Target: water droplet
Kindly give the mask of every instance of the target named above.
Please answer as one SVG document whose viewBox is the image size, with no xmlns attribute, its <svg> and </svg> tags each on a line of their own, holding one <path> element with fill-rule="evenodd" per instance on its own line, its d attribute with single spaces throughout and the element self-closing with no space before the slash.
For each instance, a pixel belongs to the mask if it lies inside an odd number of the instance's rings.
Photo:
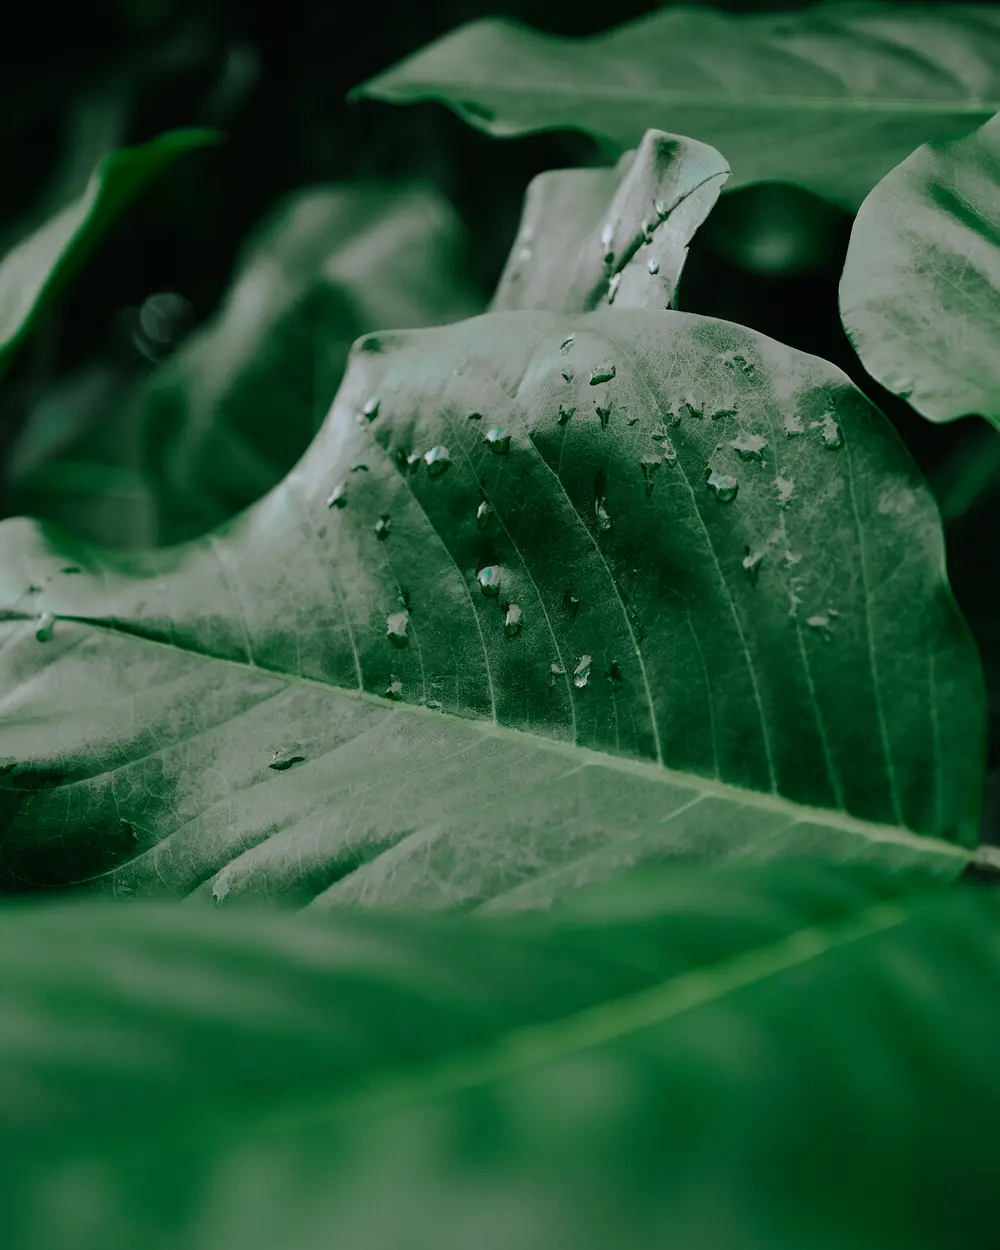
<svg viewBox="0 0 1000 1250">
<path fill-rule="evenodd" d="M 590 385 L 596 385 L 607 382 L 614 379 L 616 375 L 616 366 L 612 363 L 606 362 L 597 366 L 591 371 L 590 378 Z"/>
<path fill-rule="evenodd" d="M 390 535 L 392 523 L 389 514 L 383 514 L 376 523 L 374 528 L 377 539 L 384 542 Z"/>
<path fill-rule="evenodd" d="M 522 628 L 522 610 L 518 605 L 513 603 L 508 605 L 506 612 L 504 623 L 504 634 L 507 639 L 512 639 L 520 633 Z"/>
<path fill-rule="evenodd" d="M 677 462 L 678 454 L 669 436 L 664 430 L 652 432 L 651 438 L 660 443 L 660 454 L 667 465 L 673 465 Z"/>
<path fill-rule="evenodd" d="M 755 370 L 755 365 L 747 360 L 744 356 L 734 351 L 725 351 L 720 357 L 721 362 L 728 367 L 737 369 L 748 377 L 752 377 Z"/>
<path fill-rule="evenodd" d="M 443 445 L 437 445 L 424 454 L 423 459 L 427 466 L 429 476 L 434 477 L 440 476 L 446 472 L 451 463 L 449 449 Z"/>
<path fill-rule="evenodd" d="M 559 349 L 562 354 L 566 354 L 571 350 L 576 338 L 575 334 L 569 334 L 562 342 Z"/>
<path fill-rule="evenodd" d="M 601 424 L 602 429 L 607 429 L 611 417 L 614 409 L 614 403 L 610 402 L 603 406 L 599 405 L 595 400 L 595 408 Z"/>
<path fill-rule="evenodd" d="M 46 642 L 51 639 L 53 632 L 55 617 L 53 613 L 49 612 L 45 612 L 40 615 L 37 621 L 35 629 L 35 637 L 40 642 Z"/>
<path fill-rule="evenodd" d="M 703 409 L 696 399 L 693 394 L 689 392 L 684 398 L 682 402 L 679 406 L 679 415 L 697 418 L 702 417 Z"/>
<path fill-rule="evenodd" d="M 775 480 L 778 496 L 777 500 L 779 507 L 786 508 L 791 499 L 795 488 L 795 480 L 779 476 Z"/>
<path fill-rule="evenodd" d="M 477 529 L 484 530 L 488 527 L 490 520 L 494 513 L 494 508 L 485 500 L 479 504 L 476 515 L 476 519 Z"/>
<path fill-rule="evenodd" d="M 606 223 L 603 228 L 600 239 L 600 244 L 605 262 L 609 264 L 613 263 L 614 259 L 614 253 L 611 248 L 611 244 L 613 237 L 613 228 L 611 223 Z"/>
<path fill-rule="evenodd" d="M 599 532 L 607 532 L 612 526 L 612 521 L 606 510 L 606 499 L 602 496 L 595 499 L 595 512 L 597 520 L 597 524 Z"/>
<path fill-rule="evenodd" d="M 483 595 L 493 598 L 498 596 L 500 591 L 502 570 L 499 565 L 489 565 L 479 570 L 477 576 Z"/>
<path fill-rule="evenodd" d="M 734 477 L 716 472 L 711 472 L 707 479 L 707 486 L 714 491 L 720 502 L 726 503 L 731 502 L 736 498 L 738 491 L 738 481 Z"/>
<path fill-rule="evenodd" d="M 759 434 L 744 432 L 729 444 L 738 452 L 743 459 L 761 458 L 763 450 L 767 445 L 766 439 Z"/>
<path fill-rule="evenodd" d="M 269 768 L 278 771 L 283 771 L 293 767 L 296 763 L 304 762 L 306 757 L 300 754 L 295 754 L 292 748 L 280 748 L 272 752 L 272 758 L 268 765 Z"/>
<path fill-rule="evenodd" d="M 576 407 L 566 407 L 560 404 L 557 421 L 559 425 L 564 427 L 576 412 Z"/>
<path fill-rule="evenodd" d="M 737 405 L 735 399 L 730 396 L 726 396 L 712 414 L 714 420 L 729 418 L 737 416 Z"/>
<path fill-rule="evenodd" d="M 624 680 L 623 673 L 619 662 L 613 661 L 610 665 L 605 676 L 606 683 L 612 691 L 620 689 Z"/>
<path fill-rule="evenodd" d="M 654 209 L 658 218 L 663 221 L 668 215 L 670 210 L 667 202 L 663 199 L 656 199 L 654 202 Z"/>
<path fill-rule="evenodd" d="M 408 635 L 409 613 L 406 609 L 389 615 L 386 619 L 386 637 L 396 648 L 401 649 L 407 646 L 409 640 Z"/>
<path fill-rule="evenodd" d="M 756 582 L 760 567 L 766 553 L 764 549 L 759 549 L 753 552 L 748 545 L 745 549 L 746 554 L 742 561 L 742 566 L 752 581 Z"/>
<path fill-rule="evenodd" d="M 230 880 L 221 873 L 213 886 L 212 895 L 213 904 L 217 906 L 221 905 L 230 891 Z"/>
<path fill-rule="evenodd" d="M 335 507 L 340 508 L 345 507 L 347 502 L 346 487 L 346 483 L 342 480 L 334 488 L 327 500 L 327 505 L 329 509 Z"/>
<path fill-rule="evenodd" d="M 150 295 L 143 303 L 138 313 L 138 324 L 132 338 L 134 345 L 149 359 L 157 362 L 165 357 L 188 332 L 196 318 L 192 305 L 182 295 L 172 292 L 163 292 Z"/>
<path fill-rule="evenodd" d="M 565 588 L 562 602 L 564 608 L 574 619 L 579 611 L 580 601 L 576 593 L 575 585 L 571 582 Z"/>
<path fill-rule="evenodd" d="M 607 294 L 607 301 L 609 305 L 613 303 L 616 294 L 621 282 L 621 273 L 616 273 L 609 279 Z"/>
<path fill-rule="evenodd" d="M 410 611 L 411 601 L 410 591 L 403 589 L 401 589 L 398 596 L 398 602 L 403 610 Z"/>
<path fill-rule="evenodd" d="M 565 675 L 565 669 L 558 661 L 554 661 L 550 664 L 549 673 L 549 684 L 548 688 L 550 695 L 557 684 L 557 677 Z"/>
<path fill-rule="evenodd" d="M 829 449 L 838 449 L 843 446 L 844 439 L 841 429 L 831 412 L 826 412 L 820 420 L 812 423 L 812 428 L 820 427 L 822 440 L 825 447 Z"/>
<path fill-rule="evenodd" d="M 574 671 L 573 677 L 574 685 L 579 688 L 584 688 L 588 683 L 590 677 L 592 661 L 592 657 L 588 654 L 583 654 L 580 659 Z"/>
<path fill-rule="evenodd" d="M 651 244 L 653 236 L 653 226 L 646 217 L 640 222 L 640 232 L 643 244 L 647 245 Z"/>
<path fill-rule="evenodd" d="M 647 264 L 647 270 L 650 275 L 656 275 L 659 270 L 659 261 L 652 257 Z"/>
<path fill-rule="evenodd" d="M 139 835 L 134 824 L 128 820 L 120 819 L 120 831 L 126 838 L 133 842 L 139 842 Z"/>
<path fill-rule="evenodd" d="M 441 710 L 443 706 L 442 701 L 435 699 L 429 699 L 425 701 L 422 701 L 428 709 Z"/>
<path fill-rule="evenodd" d="M 369 398 L 365 403 L 362 409 L 362 413 L 369 421 L 373 421 L 378 415 L 380 406 L 380 400 L 379 396 L 375 395 Z"/>
<path fill-rule="evenodd" d="M 67 566 L 60 569 L 60 572 L 65 575 L 73 575 L 82 573 L 82 569 L 78 566 Z"/>
<path fill-rule="evenodd" d="M 573 379 L 574 375 L 572 371 L 568 369 L 561 370 L 561 375 L 563 379 L 566 383 L 571 383 Z"/>
<path fill-rule="evenodd" d="M 662 457 L 651 453 L 644 455 L 640 463 L 640 467 L 643 475 L 645 486 L 645 493 L 647 498 L 651 496 L 653 490 L 655 473 L 660 469 L 662 462 Z"/>
<path fill-rule="evenodd" d="M 395 674 L 390 673 L 387 687 L 385 691 L 384 697 L 392 701 L 399 701 L 402 699 L 403 683 Z"/>
<path fill-rule="evenodd" d="M 489 429 L 483 437 L 493 455 L 508 455 L 510 448 L 511 436 L 503 426 L 496 426 Z"/>
<path fill-rule="evenodd" d="M 642 419 L 639 417 L 627 417 L 627 424 L 630 428 L 635 426 Z"/>
<path fill-rule="evenodd" d="M 830 629 L 831 619 L 831 613 L 819 613 L 807 619 L 807 625 L 821 634 L 824 641 L 829 642 L 832 638 L 832 633 Z"/>
<path fill-rule="evenodd" d="M 790 568 L 801 562 L 803 557 L 801 553 L 796 553 L 789 550 L 784 553 L 783 561 L 786 567 Z"/>
<path fill-rule="evenodd" d="M 805 433 L 805 426 L 801 417 L 798 413 L 786 415 L 784 419 L 783 426 L 785 435 L 790 438 Z"/>
<path fill-rule="evenodd" d="M 350 473 L 363 472 L 368 472 L 368 465 L 360 462 L 350 466 Z"/>
<path fill-rule="evenodd" d="M 525 264 L 531 260 L 532 253 L 530 247 L 526 246 L 522 246 L 518 253 L 518 260 L 523 264 Z"/>
<path fill-rule="evenodd" d="M 473 412 L 469 414 L 467 419 L 471 421 L 473 420 L 477 421 L 482 420 L 482 414 L 478 412 Z"/>
</svg>

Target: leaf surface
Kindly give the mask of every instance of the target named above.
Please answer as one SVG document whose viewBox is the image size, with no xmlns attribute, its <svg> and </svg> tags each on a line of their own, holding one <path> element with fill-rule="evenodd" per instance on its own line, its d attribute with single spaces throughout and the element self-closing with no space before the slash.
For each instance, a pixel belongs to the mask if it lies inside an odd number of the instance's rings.
<svg viewBox="0 0 1000 1250">
<path fill-rule="evenodd" d="M 73 200 L 10 251 L 0 262 L 0 372 L 5 367 L 10 355 L 29 330 L 33 320 L 47 298 L 116 217 L 150 182 L 185 152 L 220 142 L 219 132 L 200 129 L 170 131 L 145 144 L 113 152 L 98 163 L 83 193 Z"/>
<path fill-rule="evenodd" d="M 772 868 L 765 871 L 635 873 L 549 917 L 482 920 L 347 913 L 296 918 L 259 909 L 223 918 L 145 902 L 125 909 L 95 902 L 9 907 L 0 916 L 0 1186 L 8 1250 L 115 1250 L 350 1246 L 357 1250 L 546 1247 L 646 1247 L 680 1241 L 707 1250 L 831 1250 L 835 1247 L 982 1250 L 994 1232 L 1000 1092 L 995 1053 L 1000 940 L 996 895 L 966 890 L 904 894 L 898 879 Z"/>
<path fill-rule="evenodd" d="M 399 103 L 433 100 L 445 103 L 470 124 L 498 137 L 563 127 L 579 128 L 620 151 L 636 146 L 652 126 L 714 145 L 731 162 L 733 175 L 727 189 L 765 181 L 792 181 L 854 211 L 874 184 L 920 142 L 967 132 L 1000 108 L 1000 10 L 995 5 L 850 3 L 818 5 L 795 13 L 732 15 L 706 7 L 671 6 L 593 37 L 574 39 L 540 33 L 500 17 L 468 23 L 357 88 L 354 94 Z"/>
<path fill-rule="evenodd" d="M 588 168 L 548 171 L 535 177 L 528 187 L 518 234 L 492 303 L 493 311 L 522 309 L 581 312 L 613 303 L 619 308 L 676 308 L 676 293 L 690 240 L 710 212 L 729 173 L 728 165 L 714 149 L 690 139 L 648 130 L 637 150 L 625 154 L 614 169 Z"/>
<path fill-rule="evenodd" d="M 924 861 L 931 872 L 957 873 L 976 838 L 983 755 L 983 696 L 979 660 L 947 586 L 939 520 L 926 485 L 885 419 L 835 367 L 732 324 L 678 312 L 610 310 L 585 314 L 495 313 L 441 329 L 368 336 L 357 343 L 335 405 L 309 451 L 278 488 L 235 521 L 188 545 L 145 553 L 102 553 L 24 519 L 0 525 L 3 801 L 7 809 L 0 864 L 6 889 L 83 883 L 123 895 L 164 891 L 230 900 L 262 892 L 291 900 L 455 908 L 538 906 L 640 858 L 796 855 Z"/>
<path fill-rule="evenodd" d="M 866 369 L 882 386 L 904 398 L 929 421 L 942 422 L 977 413 L 1000 428 L 1000 208 L 1000 114 L 963 139 L 924 145 L 885 176 L 864 202 L 855 221 L 840 286 L 841 321 Z"/>
</svg>

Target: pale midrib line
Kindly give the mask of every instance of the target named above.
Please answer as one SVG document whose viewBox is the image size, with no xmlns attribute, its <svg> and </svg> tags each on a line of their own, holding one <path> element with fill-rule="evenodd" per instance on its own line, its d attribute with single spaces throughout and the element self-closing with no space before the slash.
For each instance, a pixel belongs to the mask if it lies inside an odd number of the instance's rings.
<svg viewBox="0 0 1000 1250">
<path fill-rule="evenodd" d="M 921 100 L 875 99 L 856 97 L 785 95 L 765 96 L 745 96 L 727 93 L 703 94 L 665 89 L 635 89 L 606 84 L 547 81 L 516 86 L 481 81 L 469 82 L 454 79 L 447 82 L 410 83 L 397 88 L 390 85 L 377 89 L 377 79 L 362 94 L 391 101 L 413 97 L 414 88 L 450 104 L 454 95 L 466 92 L 471 99 L 483 96 L 546 96 L 598 102 L 606 101 L 633 104 L 664 103 L 698 108 L 725 107 L 742 112 L 751 109 L 841 112 L 860 114 L 899 113 L 936 116 L 946 112 L 967 115 L 992 114 L 1000 108 L 1000 96 L 995 102 L 972 98 L 933 101 Z"/>
<path fill-rule="evenodd" d="M 445 714 L 449 720 L 474 728 L 491 737 L 525 746 L 527 742 L 542 750 L 566 755 L 579 763 L 579 758 L 617 773 L 640 776 L 648 780 L 666 780 L 687 788 L 695 787 L 733 804 L 789 813 L 798 821 L 847 831 L 870 842 L 887 842 L 946 855 L 967 862 L 974 862 L 979 852 L 898 826 L 864 820 L 832 808 L 804 806 L 775 792 L 745 789 L 703 775 L 682 773 L 664 764 L 611 754 L 554 738 L 545 738 L 527 730 L 513 729 L 477 716 L 462 717 L 411 704 L 398 704 L 364 690 L 257 665 L 253 672 L 270 674 L 285 681 L 382 708 L 391 713 L 435 720 Z M 119 623 L 63 614 L 60 619 L 77 621 L 98 631 L 125 636 L 142 643 L 193 656 L 206 663 L 225 664 L 248 670 L 245 661 L 212 655 L 127 630 Z"/>
<path fill-rule="evenodd" d="M 845 438 L 844 445 L 848 469 L 846 476 L 849 497 L 858 537 L 858 564 L 862 586 L 862 598 L 868 659 L 871 674 L 881 743 L 885 758 L 894 818 L 901 827 L 905 824 L 899 798 L 897 782 L 883 706 L 874 642 L 871 615 L 871 598 L 864 533 L 854 489 L 854 471 L 849 438 Z"/>
<path fill-rule="evenodd" d="M 689 493 L 693 510 L 716 570 L 722 588 L 723 598 L 729 608 L 741 642 L 746 661 L 759 719 L 772 793 L 777 793 L 777 779 L 769 733 L 759 689 L 755 670 L 743 626 L 704 519 L 699 508 L 693 487 L 682 456 L 678 455 L 677 463 Z M 655 409 L 662 419 L 662 409 L 656 393 L 646 376 L 644 365 L 633 352 L 623 349 L 617 339 L 605 330 L 606 337 L 633 365 L 633 374 L 646 390 Z"/>
<path fill-rule="evenodd" d="M 400 474 L 408 492 L 440 546 L 449 559 L 468 598 L 470 609 L 480 640 L 491 703 L 492 715 L 492 723 L 498 725 L 496 690 L 484 635 L 472 592 L 448 545 L 440 535 L 427 513 L 414 488 L 408 471 Z M 387 460 L 390 454 L 387 448 L 384 453 Z"/>
<path fill-rule="evenodd" d="M 559 664 L 563 669 L 570 696 L 569 701 L 573 739 L 577 741 L 577 728 L 575 706 L 570 685 L 569 670 L 563 658 L 551 620 L 545 607 L 544 600 L 536 583 L 526 559 L 501 518 L 499 511 L 495 510 L 494 514 L 500 527 L 506 535 L 525 572 L 535 594 L 543 615 L 558 658 Z M 461 441 L 456 438 L 452 440 L 461 453 L 474 479 L 478 481 L 474 466 Z M 454 428 L 447 414 L 442 414 L 446 425 L 453 430 Z M 497 387 L 508 399 L 512 403 L 497 380 L 493 378 Z M 486 661 L 488 667 L 488 657 Z"/>
<path fill-rule="evenodd" d="M 218 541 L 213 534 L 209 533 L 204 540 L 215 557 L 221 571 L 228 595 L 236 613 L 242 635 L 247 658 L 247 664 L 252 667 L 256 667 L 249 630 L 241 602 L 232 581 L 220 550 Z"/>
</svg>

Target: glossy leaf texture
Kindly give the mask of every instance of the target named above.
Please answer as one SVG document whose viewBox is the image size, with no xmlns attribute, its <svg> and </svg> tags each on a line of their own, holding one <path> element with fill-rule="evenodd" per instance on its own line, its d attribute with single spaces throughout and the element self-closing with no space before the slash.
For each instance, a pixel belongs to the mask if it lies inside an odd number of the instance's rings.
<svg viewBox="0 0 1000 1250">
<path fill-rule="evenodd" d="M 182 154 L 221 141 L 218 131 L 192 129 L 168 132 L 147 143 L 113 152 L 98 163 L 84 191 L 0 259 L 0 372 L 5 366 L 12 352 L 28 332 L 35 316 L 48 298 L 122 210 Z"/>
<path fill-rule="evenodd" d="M 730 170 L 717 151 L 693 140 L 648 130 L 637 150 L 625 154 L 614 169 L 588 168 L 546 171 L 529 184 L 517 236 L 491 306 L 494 311 L 522 309 L 581 312 L 613 303 L 619 308 L 676 308 L 677 290 L 690 241 L 711 211 Z"/>
<path fill-rule="evenodd" d="M 495 313 L 440 329 L 367 336 L 356 345 L 336 404 L 305 457 L 259 505 L 197 542 L 143 554 L 99 552 L 24 519 L 0 525 L 3 801 L 6 809 L 0 868 L 5 889 L 80 884 L 125 895 L 170 892 L 233 900 L 263 892 L 291 900 L 455 908 L 542 906 L 588 880 L 645 858 L 795 855 L 921 861 L 934 873 L 959 872 L 976 840 L 983 753 L 983 693 L 979 660 L 947 586 L 940 523 L 927 487 L 888 423 L 836 367 L 733 324 L 682 313 L 608 309 L 588 314 Z"/>
<path fill-rule="evenodd" d="M 1000 9 L 996 5 L 847 3 L 818 5 L 801 11 L 735 16 L 711 8 L 673 5 L 594 37 L 574 39 L 540 33 L 501 17 L 468 23 L 357 88 L 354 94 L 397 103 L 440 100 L 471 124 L 496 137 L 564 127 L 579 128 L 618 150 L 634 147 L 649 127 L 690 136 L 718 148 L 733 165 L 728 189 L 770 180 L 796 183 L 853 211 L 876 182 L 919 143 L 969 131 L 1000 108 Z"/>
<path fill-rule="evenodd" d="M 889 173 L 867 197 L 855 220 L 840 286 L 840 307 L 842 322 L 865 368 L 882 386 L 906 399 L 917 412 L 937 423 L 976 413 L 1000 427 L 1000 222 L 1000 114 L 963 139 L 923 145 Z"/>
<path fill-rule="evenodd" d="M 123 423 L 144 432 L 144 463 L 157 502 L 159 542 L 176 542 L 207 531 L 256 500 L 277 484 L 304 451 L 327 413 L 341 380 L 350 346 L 359 335 L 376 329 L 436 325 L 482 312 L 483 300 L 466 275 L 462 223 L 441 196 L 424 184 L 403 187 L 328 185 L 309 188 L 287 197 L 254 232 L 238 258 L 234 280 L 219 312 L 151 375 L 122 416 Z"/>
<path fill-rule="evenodd" d="M 896 880 L 810 869 L 635 873 L 547 918 L 404 917 L 386 913 L 286 916 L 261 908 L 222 918 L 146 902 L 125 909 L 94 901 L 9 907 L 0 915 L 0 1188 L 7 1250 L 125 1250 L 151 1245 L 187 1250 L 270 1247 L 439 1250 L 688 1245 L 704 1250 L 939 1250 L 985 1250 L 995 1232 L 994 1180 L 1000 1168 L 995 1010 L 1000 984 L 1000 919 L 996 894 L 962 889 L 907 894 Z"/>
</svg>

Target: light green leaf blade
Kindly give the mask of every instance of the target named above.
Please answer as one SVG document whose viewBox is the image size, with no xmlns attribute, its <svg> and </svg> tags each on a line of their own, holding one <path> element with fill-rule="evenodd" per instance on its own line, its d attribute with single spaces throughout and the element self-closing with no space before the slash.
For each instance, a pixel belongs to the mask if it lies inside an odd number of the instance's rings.
<svg viewBox="0 0 1000 1250">
<path fill-rule="evenodd" d="M 82 195 L 72 201 L 36 231 L 23 240 L 0 261 L 0 372 L 19 342 L 24 338 L 42 305 L 128 203 L 182 154 L 222 141 L 220 133 L 202 128 L 171 131 L 145 144 L 117 151 L 99 161 Z"/>
<path fill-rule="evenodd" d="M 574 169 L 549 171 L 537 176 L 528 186 L 519 230 L 491 306 L 493 311 L 521 309 L 584 312 L 612 302 L 619 308 L 675 308 L 677 289 L 691 238 L 710 212 L 729 173 L 728 165 L 714 149 L 690 139 L 648 130 L 637 150 L 624 155 L 615 169 Z"/>
<path fill-rule="evenodd" d="M 1000 8 L 957 4 L 823 4 L 795 13 L 732 15 L 707 7 L 667 6 L 647 16 L 584 40 L 543 34 L 500 17 L 466 24 L 356 89 L 356 95 L 399 103 L 440 100 L 471 124 L 497 137 L 562 127 L 578 128 L 621 150 L 634 147 L 648 128 L 655 127 L 713 145 L 731 162 L 733 175 L 726 189 L 767 181 L 793 182 L 852 210 L 887 171 L 921 142 L 967 132 L 1000 108 Z"/>
<path fill-rule="evenodd" d="M 471 920 L 374 914 L 291 917 L 261 909 L 222 918 L 152 904 L 7 907 L 0 920 L 0 1145 L 5 1161 L 0 1180 L 8 1250 L 132 1250 L 139 1245 L 250 1250 L 266 1247 L 441 1250 L 566 1247 L 637 1250 L 678 1241 L 704 1250 L 983 1249 L 994 1232 L 1000 1091 L 995 1054 L 1000 955 L 997 895 L 963 890 L 906 894 L 878 879 L 809 872 L 656 872 L 548 919 Z"/>
<path fill-rule="evenodd" d="M 1000 190 L 1000 114 L 963 139 L 921 146 L 888 174 L 867 197 L 855 220 L 840 286 L 840 312 L 844 327 L 867 371 L 887 389 L 908 400 L 913 408 L 931 421 L 942 422 L 977 413 L 1000 428 L 1000 301 L 1000 215 L 997 207 Z"/>
<path fill-rule="evenodd" d="M 161 543 L 174 542 L 205 532 L 256 500 L 277 484 L 304 451 L 330 408 L 353 340 L 370 330 L 435 325 L 480 313 L 483 301 L 462 270 L 463 226 L 450 206 L 430 186 L 314 186 L 288 196 L 252 234 L 238 259 L 234 281 L 218 313 L 157 370 L 135 398 L 126 419 L 145 431 L 145 463 L 159 501 Z"/>
<path fill-rule="evenodd" d="M 948 589 L 939 519 L 925 483 L 885 419 L 836 367 L 733 324 L 682 313 L 608 309 L 586 314 L 496 313 L 444 328 L 360 339 L 329 417 L 302 461 L 258 506 L 198 542 L 146 554 L 98 552 L 22 519 L 0 526 L 3 801 L 7 809 L 0 864 L 6 889 L 79 883 L 124 895 L 166 892 L 232 901 L 261 892 L 291 901 L 458 908 L 539 906 L 642 858 L 798 855 L 924 862 L 929 872 L 958 873 L 976 842 L 983 761 L 983 689 L 978 657 Z"/>
</svg>

